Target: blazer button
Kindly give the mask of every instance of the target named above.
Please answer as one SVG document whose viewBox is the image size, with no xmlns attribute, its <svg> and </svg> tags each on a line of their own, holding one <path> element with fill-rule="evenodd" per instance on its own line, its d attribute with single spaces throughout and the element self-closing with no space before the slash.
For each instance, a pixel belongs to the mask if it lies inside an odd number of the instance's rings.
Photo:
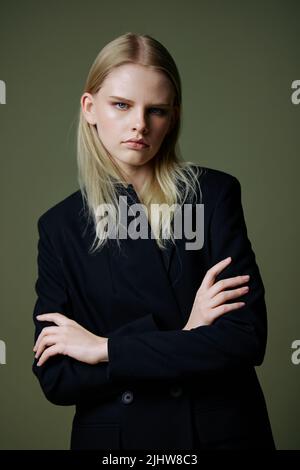
<svg viewBox="0 0 300 470">
<path fill-rule="evenodd" d="M 130 391 L 125 391 L 122 395 L 122 402 L 125 404 L 130 404 L 133 400 L 133 393 Z"/>
<path fill-rule="evenodd" d="M 182 395 L 183 391 L 182 387 L 178 385 L 175 385 L 170 388 L 170 392 L 171 396 L 174 396 L 172 397 L 176 398 Z"/>
</svg>

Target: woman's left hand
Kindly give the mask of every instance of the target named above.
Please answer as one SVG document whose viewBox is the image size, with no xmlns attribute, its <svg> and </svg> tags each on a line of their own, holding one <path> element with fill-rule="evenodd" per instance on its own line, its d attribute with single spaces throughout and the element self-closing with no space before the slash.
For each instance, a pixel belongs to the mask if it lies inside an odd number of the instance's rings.
<svg viewBox="0 0 300 470">
<path fill-rule="evenodd" d="M 39 321 L 45 321 L 54 322 L 57 326 L 44 327 L 37 340 L 33 349 L 36 353 L 35 357 L 40 359 L 36 365 L 41 366 L 50 357 L 59 354 L 67 355 L 77 360 L 90 364 L 95 364 L 108 360 L 107 344 L 108 338 L 97 336 L 84 328 L 76 322 L 65 316 L 60 313 L 47 313 L 36 316 Z"/>
</svg>

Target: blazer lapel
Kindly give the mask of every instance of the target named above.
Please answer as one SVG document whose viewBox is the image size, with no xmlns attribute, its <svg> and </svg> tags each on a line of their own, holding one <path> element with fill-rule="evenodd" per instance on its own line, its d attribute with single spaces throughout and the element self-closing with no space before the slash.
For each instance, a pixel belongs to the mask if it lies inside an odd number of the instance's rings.
<svg viewBox="0 0 300 470">
<path fill-rule="evenodd" d="M 165 268 L 167 273 L 169 274 L 170 263 L 171 261 L 174 250 L 174 244 L 172 243 L 168 240 L 166 246 L 167 247 L 163 249 L 159 249 L 163 262 L 164 268 Z"/>
<path fill-rule="evenodd" d="M 170 275 L 170 264 L 174 254 L 175 248 L 173 243 L 168 240 L 167 251 L 162 255 L 155 239 L 150 236 L 146 239 L 139 238 L 134 240 L 129 237 L 120 241 L 120 251 L 115 240 L 109 240 L 108 247 L 108 255 L 110 260 L 112 280 L 116 291 L 121 282 L 127 284 L 127 293 L 130 289 L 131 295 L 135 295 L 138 303 L 143 305 L 146 313 L 151 313 L 161 320 L 161 324 L 168 329 L 174 329 L 183 328 L 185 317 L 179 306 L 172 286 L 180 272 L 180 265 L 176 270 L 172 265 L 172 270 L 175 275 Z M 134 189 L 124 188 L 119 192 L 128 196 L 128 192 L 131 198 L 127 203 L 140 203 Z M 148 222 L 148 234 L 152 233 Z M 166 257 L 166 267 L 165 265 L 162 256 Z"/>
</svg>

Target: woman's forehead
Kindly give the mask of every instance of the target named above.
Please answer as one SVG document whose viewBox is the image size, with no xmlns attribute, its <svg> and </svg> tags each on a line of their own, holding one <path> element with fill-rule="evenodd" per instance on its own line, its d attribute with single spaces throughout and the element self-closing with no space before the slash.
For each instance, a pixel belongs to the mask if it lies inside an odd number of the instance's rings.
<svg viewBox="0 0 300 470">
<path fill-rule="evenodd" d="M 134 102 L 136 99 L 140 99 L 144 97 L 152 104 L 170 105 L 171 103 L 173 92 L 173 88 L 169 80 L 164 73 L 142 66 L 135 64 L 124 64 L 112 70 L 103 83 L 101 87 L 106 96 L 121 98 Z"/>
</svg>

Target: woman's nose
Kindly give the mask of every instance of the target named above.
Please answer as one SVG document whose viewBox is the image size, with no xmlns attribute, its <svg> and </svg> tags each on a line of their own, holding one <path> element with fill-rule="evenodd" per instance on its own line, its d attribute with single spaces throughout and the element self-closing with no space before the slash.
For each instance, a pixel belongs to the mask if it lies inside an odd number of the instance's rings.
<svg viewBox="0 0 300 470">
<path fill-rule="evenodd" d="M 147 121 L 144 113 L 141 112 L 136 115 L 134 121 L 133 128 L 139 132 L 144 132 L 147 128 Z"/>
</svg>

